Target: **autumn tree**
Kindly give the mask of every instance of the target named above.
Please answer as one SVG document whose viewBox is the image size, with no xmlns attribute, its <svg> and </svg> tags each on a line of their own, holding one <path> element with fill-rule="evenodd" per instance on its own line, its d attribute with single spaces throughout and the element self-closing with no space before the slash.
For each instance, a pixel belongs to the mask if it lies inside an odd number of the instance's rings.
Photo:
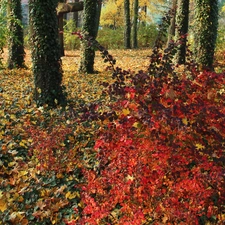
<svg viewBox="0 0 225 225">
<path fill-rule="evenodd" d="M 188 29 L 189 13 L 189 0 L 178 0 L 178 4 L 176 16 L 176 39 L 180 40 L 180 44 L 178 48 L 177 54 L 176 56 L 178 65 L 179 64 L 183 64 L 185 63 L 186 51 L 186 46 Z"/>
<path fill-rule="evenodd" d="M 125 21 L 124 30 L 124 46 L 126 49 L 130 49 L 131 47 L 131 29 L 130 12 L 130 0 L 124 0 L 124 23 Z"/>
<path fill-rule="evenodd" d="M 21 1 L 19 0 L 8 0 L 8 27 L 9 31 L 8 48 L 9 52 L 8 61 L 8 68 L 11 69 L 16 68 L 20 68 L 24 67 L 24 58 L 25 54 L 24 47 L 23 30 L 22 25 L 22 14 Z"/>
<path fill-rule="evenodd" d="M 29 0 L 29 13 L 31 32 L 31 45 L 32 55 L 33 69 L 35 89 L 34 92 L 34 97 L 38 105 L 48 104 L 50 106 L 54 106 L 59 103 L 60 104 L 64 103 L 65 98 L 64 97 L 61 83 L 62 81 L 62 68 L 60 56 L 60 50 L 58 38 L 58 29 L 56 9 L 57 5 L 57 1 L 53 0 Z"/>
<path fill-rule="evenodd" d="M 216 43 L 217 36 L 218 20 L 218 0 L 195 0 L 196 5 L 195 10 L 195 52 L 197 61 L 199 64 L 201 69 L 208 69 L 212 70 L 213 68 L 213 62 L 214 54 Z"/>
<path fill-rule="evenodd" d="M 95 39 L 97 36 L 99 21 L 101 7 L 101 3 L 97 0 L 85 0 L 84 3 L 84 10 L 83 21 L 82 32 L 84 36 L 83 40 L 81 44 L 82 55 L 80 64 L 79 71 L 85 73 L 94 73 L 94 66 L 95 50 L 91 47 L 89 42 L 88 42 L 86 37 L 87 35 L 92 38 Z"/>
<path fill-rule="evenodd" d="M 133 20 L 133 28 L 132 32 L 133 30 L 132 34 L 133 34 L 132 38 L 133 44 L 133 48 L 137 48 L 138 46 L 137 36 L 138 22 L 138 14 L 139 4 L 139 0 L 134 0 L 134 5 Z"/>
<path fill-rule="evenodd" d="M 113 29 L 117 29 L 119 27 L 123 26 L 124 23 L 123 18 L 123 2 L 121 1 L 108 0 L 108 1 L 104 3 L 104 6 L 102 10 L 100 21 L 101 26 L 110 27 Z"/>
</svg>

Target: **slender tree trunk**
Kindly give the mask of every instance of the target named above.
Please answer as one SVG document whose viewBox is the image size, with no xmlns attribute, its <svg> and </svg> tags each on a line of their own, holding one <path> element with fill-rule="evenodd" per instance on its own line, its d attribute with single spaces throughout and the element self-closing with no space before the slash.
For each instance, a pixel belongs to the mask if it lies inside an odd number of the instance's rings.
<svg viewBox="0 0 225 225">
<path fill-rule="evenodd" d="M 9 52 L 8 61 L 8 68 L 10 69 L 17 68 L 21 68 L 25 67 L 24 60 L 25 53 L 24 48 L 23 30 L 22 25 L 22 14 L 21 1 L 19 0 L 8 0 L 8 14 L 11 18 L 9 19 L 8 26 L 10 34 L 8 42 L 8 48 Z"/>
<path fill-rule="evenodd" d="M 130 12 L 130 1 L 128 0 L 124 0 L 124 17 L 125 23 L 124 40 L 124 46 L 126 49 L 130 49 L 131 47 L 131 29 Z"/>
<path fill-rule="evenodd" d="M 194 0 L 196 1 L 195 20 L 195 52 L 197 60 L 200 66 L 200 69 L 206 69 L 213 70 L 213 62 L 217 36 L 218 22 L 218 1 L 216 0 L 209 0 L 205 1 L 199 0 Z"/>
<path fill-rule="evenodd" d="M 97 11 L 95 21 L 95 29 L 94 33 L 95 31 L 95 37 L 94 35 L 95 39 L 97 37 L 100 21 L 101 12 L 102 6 L 102 1 L 98 0 L 97 3 Z"/>
<path fill-rule="evenodd" d="M 171 17 L 171 21 L 168 31 L 168 37 L 167 46 L 168 46 L 170 41 L 173 40 L 173 39 L 175 35 L 175 28 L 176 18 L 177 4 L 177 0 L 173 0 L 172 4 L 172 8 L 174 13 L 172 19 Z"/>
<path fill-rule="evenodd" d="M 137 48 L 138 46 L 137 34 L 138 26 L 138 14 L 139 4 L 139 0 L 134 0 L 134 10 L 133 25 L 133 48 Z"/>
<path fill-rule="evenodd" d="M 181 43 L 179 47 L 177 52 L 176 59 L 178 64 L 183 64 L 185 63 L 186 51 L 186 46 L 188 29 L 189 13 L 189 0 L 178 0 L 178 6 L 176 18 L 176 24 L 177 22 L 176 29 L 176 38 L 178 41 L 179 39 Z"/>
<path fill-rule="evenodd" d="M 59 27 L 59 38 L 60 48 L 61 56 L 63 56 L 65 55 L 64 46 L 64 33 L 63 35 L 64 30 L 63 25 L 64 27 L 64 17 L 67 13 L 72 12 L 76 13 L 78 16 L 77 12 L 83 10 L 83 2 L 78 2 L 77 0 L 73 3 L 66 3 L 66 1 L 62 0 L 60 0 L 60 1 L 57 6 L 58 25 Z"/>
<path fill-rule="evenodd" d="M 99 24 L 99 21 L 100 13 L 98 13 L 98 0 L 85 0 L 84 3 L 84 13 L 82 30 L 84 35 L 86 34 L 90 37 L 94 39 L 96 38 Z M 79 71 L 83 73 L 94 73 L 94 65 L 95 51 L 90 45 L 87 41 L 83 40 L 81 44 L 82 55 L 80 65 Z"/>
<path fill-rule="evenodd" d="M 65 55 L 64 46 L 64 33 L 63 35 L 64 30 L 63 26 L 64 26 L 63 18 L 64 18 L 63 14 L 59 14 L 61 15 L 58 15 L 58 19 L 59 35 L 60 51 L 60 55 L 63 56 Z"/>
<path fill-rule="evenodd" d="M 33 69 L 35 88 L 34 93 L 34 97 L 38 105 L 45 105 L 54 106 L 58 104 L 65 104 L 65 97 L 64 97 L 61 83 L 62 81 L 62 68 L 60 56 L 60 49 L 58 37 L 58 27 L 56 9 L 57 5 L 57 1 L 53 0 L 30 0 L 29 3 L 30 23 L 31 31 L 32 55 Z"/>
</svg>

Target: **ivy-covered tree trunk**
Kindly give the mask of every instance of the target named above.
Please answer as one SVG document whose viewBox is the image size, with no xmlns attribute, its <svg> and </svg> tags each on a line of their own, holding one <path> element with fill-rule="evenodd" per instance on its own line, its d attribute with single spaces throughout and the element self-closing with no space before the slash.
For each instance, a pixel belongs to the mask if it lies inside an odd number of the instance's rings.
<svg viewBox="0 0 225 225">
<path fill-rule="evenodd" d="M 82 31 L 84 36 L 88 35 L 90 37 L 94 39 L 97 37 L 98 27 L 100 25 L 95 23 L 99 23 L 99 19 L 96 17 L 100 16 L 100 13 L 98 13 L 99 8 L 98 7 L 98 0 L 84 0 L 84 9 L 83 22 Z M 94 65 L 95 51 L 88 41 L 86 41 L 87 37 L 84 37 L 84 39 L 81 44 L 81 47 L 82 55 L 79 70 L 79 72 L 85 73 L 89 73 L 90 74 L 95 72 L 94 69 Z"/>
<path fill-rule="evenodd" d="M 124 46 L 126 49 L 130 49 L 131 47 L 131 29 L 130 12 L 130 0 L 124 0 L 124 19 L 125 23 L 124 36 Z"/>
<path fill-rule="evenodd" d="M 217 36 L 218 22 L 218 0 L 195 0 L 196 4 L 195 17 L 195 52 L 197 61 L 200 65 L 200 69 L 206 69 L 213 70 L 213 62 Z"/>
<path fill-rule="evenodd" d="M 8 48 L 9 52 L 8 61 L 8 68 L 10 69 L 17 68 L 21 68 L 25 66 L 24 61 L 25 52 L 24 49 L 24 44 L 22 22 L 22 14 L 21 1 L 19 0 L 8 0 L 8 27 L 9 31 Z"/>
<path fill-rule="evenodd" d="M 189 12 L 189 0 L 178 0 L 178 6 L 176 16 L 176 39 L 179 40 L 180 40 L 180 45 L 178 48 L 178 50 L 176 55 L 176 59 L 178 64 L 184 64 L 185 62 L 186 54 L 186 50 L 187 36 L 188 30 Z"/>
<path fill-rule="evenodd" d="M 134 0 L 134 9 L 133 24 L 133 40 L 132 38 L 133 42 L 133 48 L 137 48 L 138 46 L 137 36 L 138 28 L 138 14 L 139 4 L 139 0 Z"/>
<path fill-rule="evenodd" d="M 35 88 L 34 93 L 34 97 L 38 105 L 42 105 L 47 104 L 50 106 L 54 106 L 58 104 L 63 104 L 65 99 L 63 93 L 61 82 L 62 82 L 62 68 L 60 56 L 60 48 L 58 38 L 58 29 L 56 9 L 57 5 L 57 0 L 29 0 L 29 13 L 31 32 L 31 45 L 32 55 L 33 69 Z"/>
</svg>

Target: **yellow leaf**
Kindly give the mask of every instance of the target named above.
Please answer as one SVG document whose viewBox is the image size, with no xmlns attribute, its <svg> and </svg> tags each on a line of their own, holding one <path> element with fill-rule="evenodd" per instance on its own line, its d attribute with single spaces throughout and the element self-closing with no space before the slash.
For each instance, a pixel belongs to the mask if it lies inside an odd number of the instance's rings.
<svg viewBox="0 0 225 225">
<path fill-rule="evenodd" d="M 122 112 L 125 116 L 129 115 L 130 113 L 129 109 L 123 109 Z"/>
<path fill-rule="evenodd" d="M 26 171 L 21 171 L 18 173 L 22 176 L 26 175 L 27 174 L 29 173 Z"/>
<path fill-rule="evenodd" d="M 133 125 L 133 127 L 138 128 L 142 127 L 140 126 L 142 125 L 138 122 L 135 122 Z"/>
<path fill-rule="evenodd" d="M 25 212 L 14 212 L 10 214 L 9 218 L 11 221 L 15 221 L 17 217 L 19 219 L 17 220 L 22 220 L 24 217 Z"/>
<path fill-rule="evenodd" d="M 183 118 L 182 120 L 183 124 L 188 125 L 188 121 L 187 118 Z"/>
<path fill-rule="evenodd" d="M 0 211 L 3 212 L 7 209 L 7 205 L 4 199 L 0 198 Z"/>
<path fill-rule="evenodd" d="M 15 162 L 10 162 L 8 165 L 8 167 L 12 167 L 17 163 Z"/>
<path fill-rule="evenodd" d="M 23 141 L 20 141 L 19 145 L 22 147 L 26 147 L 26 140 L 21 140 Z"/>
<path fill-rule="evenodd" d="M 198 143 L 196 144 L 195 145 L 197 149 L 197 150 L 201 150 L 205 148 L 206 147 L 202 145 Z"/>
<path fill-rule="evenodd" d="M 74 199 L 75 197 L 79 197 L 79 193 L 77 192 L 71 193 L 70 191 L 66 193 L 65 197 L 68 199 Z"/>
</svg>

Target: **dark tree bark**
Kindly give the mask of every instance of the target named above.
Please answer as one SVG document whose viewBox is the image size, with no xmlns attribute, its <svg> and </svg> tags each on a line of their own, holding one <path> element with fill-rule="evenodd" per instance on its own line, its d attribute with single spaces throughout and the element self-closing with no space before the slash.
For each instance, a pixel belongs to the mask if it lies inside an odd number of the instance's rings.
<svg viewBox="0 0 225 225">
<path fill-rule="evenodd" d="M 133 42 L 133 48 L 137 48 L 138 46 L 137 34 L 138 32 L 138 14 L 139 4 L 139 0 L 134 0 L 134 9 L 133 24 L 133 40 L 132 38 Z"/>
<path fill-rule="evenodd" d="M 54 106 L 58 104 L 65 104 L 65 97 L 64 97 L 61 83 L 62 81 L 62 71 L 60 55 L 60 50 L 58 38 L 58 27 L 56 9 L 57 5 L 57 1 L 53 0 L 29 0 L 29 7 L 31 34 L 31 43 L 34 80 L 35 85 L 34 96 L 38 106 L 47 104 L 50 106 Z"/>
<path fill-rule="evenodd" d="M 9 36 L 8 45 L 9 54 L 8 59 L 8 68 L 10 69 L 17 68 L 21 68 L 25 67 L 24 60 L 25 55 L 24 46 L 23 32 L 22 23 L 22 14 L 21 1 L 19 0 L 8 0 L 8 14 L 10 18 L 8 21 Z"/>
<path fill-rule="evenodd" d="M 63 25 L 64 27 L 64 20 L 63 22 L 64 18 L 64 14 L 59 14 L 58 17 L 58 21 L 59 37 L 60 51 L 60 55 L 63 56 L 65 55 L 64 44 L 64 36 L 63 34 L 64 30 Z"/>
<path fill-rule="evenodd" d="M 217 36 L 218 22 L 218 1 L 216 0 L 195 0 L 196 1 L 195 20 L 195 52 L 197 61 L 200 65 L 200 69 L 204 69 L 213 70 L 213 62 Z"/>
<path fill-rule="evenodd" d="M 185 62 L 186 54 L 186 50 L 187 36 L 188 30 L 189 12 L 189 0 L 178 0 L 178 5 L 176 17 L 176 39 L 181 41 L 179 42 L 181 42 L 177 52 L 176 59 L 178 64 L 184 64 Z"/>
<path fill-rule="evenodd" d="M 63 0 L 62 1 L 58 3 L 57 10 L 58 21 L 59 31 L 59 36 L 60 48 L 61 56 L 63 56 L 65 55 L 64 50 L 64 37 L 63 33 L 64 29 L 63 28 L 64 24 L 63 20 L 66 13 L 82 11 L 84 6 L 83 2 L 67 3 L 63 2 Z"/>
<path fill-rule="evenodd" d="M 84 8 L 83 23 L 82 30 L 84 37 L 85 35 L 84 39 L 81 44 L 82 55 L 80 64 L 79 71 L 83 73 L 94 73 L 94 65 L 95 51 L 85 39 L 86 39 L 86 34 L 90 37 L 94 39 L 97 37 L 98 28 L 99 26 L 99 22 L 100 12 L 97 11 L 100 10 L 98 2 L 100 1 L 96 0 L 85 0 L 84 3 Z"/>
<path fill-rule="evenodd" d="M 126 49 L 130 49 L 131 47 L 131 29 L 130 12 L 130 1 L 128 0 L 124 0 L 124 20 L 125 24 L 124 39 L 124 46 Z"/>
</svg>

